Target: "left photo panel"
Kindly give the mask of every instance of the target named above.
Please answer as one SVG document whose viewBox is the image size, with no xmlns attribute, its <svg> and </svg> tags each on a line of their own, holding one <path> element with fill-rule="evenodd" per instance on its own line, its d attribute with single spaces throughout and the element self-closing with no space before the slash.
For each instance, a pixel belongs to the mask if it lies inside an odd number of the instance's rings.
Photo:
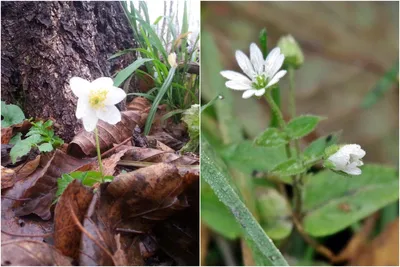
<svg viewBox="0 0 400 267">
<path fill-rule="evenodd" d="M 35 265 L 130 266 L 134 265 L 199 266 L 199 217 L 199 170 L 200 20 L 200 0 L 148 1 L 130 1 L 80 2 L 1 2 L 1 35 L 1 264 L 14 266 Z"/>
</svg>

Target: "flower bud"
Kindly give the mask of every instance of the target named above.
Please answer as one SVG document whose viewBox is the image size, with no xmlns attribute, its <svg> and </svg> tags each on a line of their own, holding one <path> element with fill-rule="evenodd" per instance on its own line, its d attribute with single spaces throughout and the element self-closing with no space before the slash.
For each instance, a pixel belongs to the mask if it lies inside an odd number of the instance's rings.
<svg viewBox="0 0 400 267">
<path fill-rule="evenodd" d="M 300 47 L 292 35 L 288 35 L 280 38 L 277 45 L 281 50 L 285 57 L 285 63 L 286 67 L 292 67 L 297 69 L 298 68 L 303 64 L 304 60 L 304 56 L 302 51 Z"/>
<path fill-rule="evenodd" d="M 332 169 L 334 171 L 340 172 L 352 175 L 360 175 L 362 170 L 357 167 L 364 165 L 361 159 L 365 156 L 366 152 L 357 144 L 351 144 L 349 145 L 344 145 L 340 147 L 336 145 L 330 146 L 325 151 L 325 158 L 327 158 L 324 163 L 325 167 Z"/>
<path fill-rule="evenodd" d="M 176 53 L 172 52 L 174 53 L 169 54 L 168 58 L 168 62 L 172 68 L 177 68 L 178 64 L 177 66 L 176 58 L 176 56 L 177 58 Z"/>
</svg>

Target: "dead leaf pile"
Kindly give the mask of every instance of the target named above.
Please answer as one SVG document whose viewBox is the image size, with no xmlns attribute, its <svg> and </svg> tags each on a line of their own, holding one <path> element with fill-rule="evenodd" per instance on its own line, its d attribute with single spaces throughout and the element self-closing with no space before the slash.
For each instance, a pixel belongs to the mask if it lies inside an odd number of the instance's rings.
<svg viewBox="0 0 400 267">
<path fill-rule="evenodd" d="M 116 125 L 109 125 L 100 121 L 98 125 L 104 176 L 115 176 L 111 182 L 97 183 L 92 187 L 85 186 L 78 180 L 72 180 L 54 205 L 57 182 L 62 175 L 78 171 L 98 171 L 94 134 L 83 131 L 77 134 L 65 150 L 61 149 L 48 153 L 37 155 L 29 155 L 13 165 L 6 159 L 12 145 L 8 144 L 15 131 L 29 131 L 28 125 L 14 126 L 2 130 L 2 230 L 2 265 L 9 265 L 181 265 L 198 265 L 199 167 L 199 157 L 194 154 L 179 154 L 175 148 L 185 144 L 185 139 L 170 135 L 173 125 L 164 126 L 160 124 L 151 132 L 152 136 L 141 135 L 150 105 L 146 99 L 138 97 L 127 105 L 128 110 L 122 112 L 122 121 Z M 164 111 L 160 109 L 161 114 L 156 114 L 157 119 L 161 117 Z M 167 134 L 171 138 L 159 138 Z"/>
</svg>

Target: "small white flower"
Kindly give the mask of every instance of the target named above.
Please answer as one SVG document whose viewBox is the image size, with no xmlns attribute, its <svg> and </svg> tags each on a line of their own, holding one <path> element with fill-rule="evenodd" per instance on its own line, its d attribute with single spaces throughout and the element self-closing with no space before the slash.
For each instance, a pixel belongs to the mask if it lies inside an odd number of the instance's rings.
<svg viewBox="0 0 400 267">
<path fill-rule="evenodd" d="M 102 77 L 90 82 L 84 79 L 77 77 L 72 77 L 70 80 L 70 86 L 73 92 L 78 98 L 76 113 L 77 119 L 82 119 L 84 127 L 86 131 L 93 131 L 96 127 L 99 118 L 100 119 L 114 125 L 120 121 L 121 121 L 121 116 L 120 112 L 115 105 L 121 101 L 126 97 L 126 93 L 121 89 L 113 86 L 113 79 L 106 77 Z"/>
<path fill-rule="evenodd" d="M 168 63 L 169 63 L 171 67 L 176 68 L 177 68 L 178 65 L 177 64 L 176 57 L 177 59 L 176 53 L 172 52 L 174 53 L 169 54 L 168 57 Z"/>
<path fill-rule="evenodd" d="M 254 42 L 250 46 L 250 59 L 241 51 L 236 51 L 236 59 L 240 67 L 246 76 L 238 72 L 226 70 L 219 73 L 224 77 L 230 80 L 224 84 L 229 88 L 235 90 L 243 90 L 245 91 L 242 96 L 245 99 L 249 98 L 254 95 L 258 96 L 262 96 L 265 92 L 267 88 L 275 84 L 286 74 L 286 70 L 279 71 L 284 61 L 285 57 L 281 52 L 279 47 L 274 48 L 268 55 L 264 61 L 262 52 Z"/>
<path fill-rule="evenodd" d="M 333 169 L 337 171 L 342 171 L 348 174 L 353 175 L 360 175 L 362 170 L 357 167 L 364 165 L 361 159 L 365 156 L 366 152 L 362 149 L 361 149 L 360 145 L 354 144 L 349 145 L 345 145 L 341 147 L 338 151 L 330 156 L 328 160 L 333 163 L 335 167 Z"/>
</svg>

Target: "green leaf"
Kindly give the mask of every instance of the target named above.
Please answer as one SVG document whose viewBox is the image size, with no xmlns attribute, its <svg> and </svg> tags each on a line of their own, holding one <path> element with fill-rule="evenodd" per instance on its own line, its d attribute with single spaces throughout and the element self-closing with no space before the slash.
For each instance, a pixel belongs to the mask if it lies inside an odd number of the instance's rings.
<svg viewBox="0 0 400 267">
<path fill-rule="evenodd" d="M 362 172 L 361 176 L 344 177 L 329 171 L 323 171 L 309 178 L 307 183 L 305 184 L 303 205 L 305 213 L 303 221 L 305 231 L 314 236 L 324 236 L 333 234 L 368 216 L 378 210 L 399 199 L 399 189 L 398 172 L 393 168 L 385 167 L 378 165 L 367 165 L 362 168 Z"/>
<path fill-rule="evenodd" d="M 116 77 L 114 79 L 114 86 L 118 87 L 119 86 L 134 72 L 141 66 L 146 62 L 152 61 L 154 59 L 145 58 L 142 58 L 138 59 L 128 66 L 119 72 L 118 73 Z"/>
<path fill-rule="evenodd" d="M 276 189 L 272 188 L 257 188 L 257 197 L 259 212 L 262 222 L 261 224 L 266 233 L 271 239 L 276 240 L 280 240 L 285 238 L 291 233 L 293 226 L 291 219 L 291 212 L 289 204 L 286 200 Z"/>
<path fill-rule="evenodd" d="M 9 142 L 9 144 L 15 145 L 16 144 L 19 142 L 21 142 L 22 133 L 20 132 L 17 133 L 13 136 Z"/>
<path fill-rule="evenodd" d="M 219 200 L 210 187 L 202 180 L 201 199 L 201 217 L 203 222 L 214 231 L 222 235 L 227 238 L 232 239 L 238 238 L 242 233 L 240 226 L 236 221 L 233 215 L 225 205 L 221 202 Z"/>
<path fill-rule="evenodd" d="M 221 154 L 225 161 L 229 162 L 229 164 L 242 171 L 245 173 L 250 174 L 254 171 L 269 171 L 278 164 L 286 159 L 285 149 L 283 146 L 270 148 L 271 147 L 265 147 L 255 146 L 251 140 L 247 140 L 237 144 L 231 145 L 226 146 L 224 149 L 220 150 Z"/>
<path fill-rule="evenodd" d="M 29 153 L 30 149 L 31 151 L 32 143 L 28 140 L 27 142 L 26 139 L 15 144 L 12 148 L 10 152 L 10 154 L 11 160 L 13 164 L 16 162 L 17 158 L 21 157 Z"/>
<path fill-rule="evenodd" d="M 114 54 L 107 59 L 110 60 L 118 57 L 131 52 L 135 52 L 137 50 L 135 49 L 127 49 L 120 51 Z"/>
<path fill-rule="evenodd" d="M 323 155 L 326 148 L 337 143 L 339 138 L 341 134 L 341 130 L 340 132 L 333 133 L 326 136 L 321 137 L 315 140 L 304 150 L 303 155 L 308 158 L 313 159 L 322 158 Z"/>
<path fill-rule="evenodd" d="M 304 115 L 295 118 L 290 121 L 287 125 L 285 130 L 291 139 L 298 139 L 312 132 L 316 127 L 319 121 L 323 119 L 323 117 L 316 116 L 310 115 Z"/>
<path fill-rule="evenodd" d="M 181 152 L 194 152 L 198 151 L 199 147 L 200 126 L 200 122 L 199 113 L 200 107 L 198 104 L 194 104 L 196 105 L 193 105 L 183 113 L 182 119 L 187 125 L 189 135 L 190 139 L 181 150 Z"/>
<path fill-rule="evenodd" d="M 53 121 L 52 120 L 48 120 L 43 124 L 43 128 L 47 128 L 52 126 L 53 125 Z"/>
<path fill-rule="evenodd" d="M 287 144 L 288 142 L 286 133 L 281 131 L 277 128 L 269 127 L 263 132 L 258 136 L 256 137 L 255 141 L 254 141 L 256 145 L 268 147 L 272 147 L 281 146 Z"/>
<path fill-rule="evenodd" d="M 3 118 L 1 121 L 1 127 L 4 128 L 8 127 L 15 124 L 21 123 L 25 118 L 23 111 L 16 105 L 11 105 L 13 104 L 8 105 L 3 101 L 1 101 L 1 115 Z"/>
<path fill-rule="evenodd" d="M 236 220 L 241 226 L 243 231 L 253 242 L 265 259 L 269 259 L 272 265 L 277 266 L 281 266 L 288 265 L 286 261 L 280 252 L 271 240 L 266 234 L 242 201 L 228 181 L 228 174 L 222 166 L 214 164 L 218 162 L 217 157 L 207 141 L 202 136 L 201 147 L 202 151 L 201 156 L 201 176 L 211 187 L 220 201 L 224 203 L 233 214 Z"/>
<path fill-rule="evenodd" d="M 302 173 L 306 171 L 306 167 L 304 166 L 300 160 L 293 158 L 291 159 L 290 159 L 277 165 L 272 171 L 273 172 L 276 174 L 283 176 L 289 176 L 296 175 Z"/>
<path fill-rule="evenodd" d="M 49 152 L 53 150 L 53 147 L 51 143 L 44 143 L 40 145 L 39 144 L 38 148 L 40 152 Z"/>
</svg>

